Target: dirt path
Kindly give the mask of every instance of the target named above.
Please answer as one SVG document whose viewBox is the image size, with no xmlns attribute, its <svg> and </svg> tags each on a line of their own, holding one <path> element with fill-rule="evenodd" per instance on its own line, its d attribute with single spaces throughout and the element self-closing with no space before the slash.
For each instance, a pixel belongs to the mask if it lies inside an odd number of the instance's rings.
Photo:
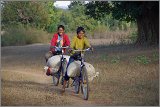
<svg viewBox="0 0 160 107">
<path fill-rule="evenodd" d="M 34 95 L 38 94 L 42 92 L 44 96 L 52 92 L 58 95 L 54 97 L 55 99 L 57 96 L 58 100 L 60 95 L 62 99 L 61 98 L 60 102 L 57 101 L 55 105 L 63 105 L 65 104 L 68 105 L 86 105 L 90 106 L 93 105 L 91 101 L 86 101 L 82 99 L 81 94 L 80 95 L 76 95 L 73 90 L 73 88 L 69 88 L 65 90 L 67 91 L 64 93 L 61 92 L 61 85 L 57 87 L 52 85 L 52 81 L 51 77 L 47 77 L 43 71 L 38 74 L 33 72 L 27 72 L 16 70 L 4 69 L 2 73 L 2 105 L 23 105 L 28 102 L 24 101 L 27 100 L 32 100 L 27 98 L 28 97 L 30 97 L 30 91 L 34 89 Z M 35 98 L 37 99 L 36 102 L 29 101 L 27 105 L 45 105 L 45 101 L 40 104 L 38 104 L 38 100 L 42 100 L 47 98 L 44 97 Z M 18 90 L 20 89 L 25 90 L 24 92 L 27 92 L 26 97 L 25 95 L 26 98 L 20 99 L 19 97 L 22 96 L 23 98 L 23 95 L 19 94 L 16 90 L 16 89 Z M 13 94 L 15 99 L 18 99 L 14 101 L 9 101 L 12 100 L 13 99 L 10 99 L 8 94 Z M 50 99 L 46 99 L 48 100 L 46 106 L 47 105 L 50 105 L 48 102 L 52 102 L 53 99 L 52 100 L 52 96 Z M 18 100 L 22 101 L 25 103 L 19 102 L 14 102 Z M 7 93 L 7 88 L 9 88 L 10 93 Z M 66 102 L 64 101 L 64 104 L 63 103 L 63 99 L 64 100 L 66 100 Z M 8 101 L 4 101 L 4 100 L 8 100 Z M 27 89 L 27 90 L 25 89 L 26 87 Z M 38 83 L 38 87 L 37 85 Z M 23 92 L 22 93 L 24 94 Z M 63 97 L 64 95 L 64 98 Z M 52 105 L 52 103 L 51 104 Z"/>
<path fill-rule="evenodd" d="M 159 104 L 158 93 L 159 85 L 159 76 L 158 78 L 159 70 L 159 62 L 157 54 L 159 52 L 157 48 L 149 47 L 151 48 L 145 47 L 139 48 L 131 46 L 100 46 L 94 47 L 95 51 L 94 51 L 93 55 L 87 54 L 86 56 L 88 61 L 92 63 L 100 74 L 98 78 L 94 79 L 91 85 L 91 89 L 88 102 L 82 99 L 82 94 L 76 95 L 74 92 L 73 87 L 68 88 L 65 93 L 62 94 L 61 85 L 57 86 L 53 86 L 52 82 L 52 78 L 45 75 L 43 68 L 45 64 L 44 55 L 49 49 L 49 44 L 31 44 L 33 45 L 19 46 L 12 46 L 2 47 L 1 52 L 1 61 L 2 65 L 1 72 L 1 82 L 2 86 L 1 97 L 2 95 L 1 102 L 2 106 L 64 106 L 62 105 L 73 106 L 71 105 L 79 106 L 112 105 L 133 105 L 155 105 Z M 134 61 L 137 56 L 144 55 L 151 59 L 151 62 L 147 65 L 140 64 Z M 117 55 L 121 58 L 115 60 L 121 62 L 115 63 L 110 62 L 113 56 L 117 56 Z"/>
</svg>

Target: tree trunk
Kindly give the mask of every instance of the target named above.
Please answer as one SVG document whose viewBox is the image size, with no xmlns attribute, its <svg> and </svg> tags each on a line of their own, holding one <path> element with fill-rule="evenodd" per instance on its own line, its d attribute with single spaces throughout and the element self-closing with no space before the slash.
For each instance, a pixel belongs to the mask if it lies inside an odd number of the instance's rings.
<svg viewBox="0 0 160 107">
<path fill-rule="evenodd" d="M 141 17 L 140 15 L 137 19 L 138 33 L 138 38 L 136 44 L 139 45 L 144 45 L 142 44 L 151 45 L 155 45 L 159 44 L 159 3 L 157 7 L 157 5 L 152 6 L 154 5 L 151 3 L 147 3 L 149 2 L 145 3 L 143 6 L 145 7 L 143 7 Z"/>
</svg>

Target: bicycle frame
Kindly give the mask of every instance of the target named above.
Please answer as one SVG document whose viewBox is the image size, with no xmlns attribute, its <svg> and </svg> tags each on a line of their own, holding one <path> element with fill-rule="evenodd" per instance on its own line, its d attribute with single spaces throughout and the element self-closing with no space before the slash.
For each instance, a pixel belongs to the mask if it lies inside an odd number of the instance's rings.
<svg viewBox="0 0 160 107">
<path fill-rule="evenodd" d="M 82 56 L 82 51 L 81 54 L 81 62 L 80 69 L 81 67 L 80 72 L 80 78 L 81 76 L 83 67 L 85 66 L 84 62 L 84 58 Z M 81 81 L 81 78 L 80 79 Z"/>
<path fill-rule="evenodd" d="M 89 51 L 91 49 L 89 48 L 88 48 L 84 50 L 73 50 L 73 51 L 77 52 L 75 51 L 80 52 L 80 59 L 81 63 L 80 68 L 80 74 L 77 78 L 76 76 L 74 81 L 78 78 L 79 83 L 81 80 L 82 70 L 85 65 L 84 62 L 84 56 L 81 55 L 83 55 L 82 52 Z"/>
<path fill-rule="evenodd" d="M 64 59 L 64 54 L 62 49 L 61 57 L 61 61 L 60 59 L 61 63 L 59 69 L 59 71 L 62 67 L 62 62 L 63 64 L 65 57 Z M 54 46 L 50 48 L 58 48 L 65 49 L 70 47 L 66 46 L 68 47 L 60 47 Z M 63 72 L 64 74 L 64 71 Z"/>
</svg>

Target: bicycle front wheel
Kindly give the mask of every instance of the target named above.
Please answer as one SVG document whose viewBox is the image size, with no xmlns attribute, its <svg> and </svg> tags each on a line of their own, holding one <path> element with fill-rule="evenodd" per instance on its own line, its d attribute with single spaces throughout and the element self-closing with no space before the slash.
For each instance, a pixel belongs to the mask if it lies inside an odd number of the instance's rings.
<svg viewBox="0 0 160 107">
<path fill-rule="evenodd" d="M 52 77 L 54 86 L 58 86 L 59 82 L 59 78 L 53 75 Z"/>
<path fill-rule="evenodd" d="M 89 94 L 89 88 L 88 75 L 86 71 L 86 69 L 85 71 L 83 66 L 81 76 L 82 76 L 81 87 L 81 91 L 83 95 L 83 99 L 86 100 L 88 100 Z"/>
<path fill-rule="evenodd" d="M 63 85 L 64 80 L 64 76 L 66 71 L 67 63 L 67 61 L 64 57 L 64 60 L 62 64 L 61 72 L 62 72 L 61 84 Z M 66 84 L 66 88 L 70 87 L 69 86 L 69 79 Z"/>
</svg>

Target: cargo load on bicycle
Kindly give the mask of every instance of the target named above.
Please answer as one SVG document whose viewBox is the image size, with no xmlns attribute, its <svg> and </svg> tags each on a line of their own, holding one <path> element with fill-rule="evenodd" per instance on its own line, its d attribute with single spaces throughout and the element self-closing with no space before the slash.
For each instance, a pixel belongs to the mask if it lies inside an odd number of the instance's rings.
<svg viewBox="0 0 160 107">
<path fill-rule="evenodd" d="M 54 55 L 56 56 L 52 56 L 52 57 L 48 59 L 47 66 L 53 69 L 52 70 L 51 72 L 53 73 L 53 74 L 58 72 L 59 66 L 60 68 L 60 63 L 61 55 Z M 68 68 L 68 73 L 67 73 L 69 77 L 76 77 L 74 76 L 79 75 L 80 65 L 81 62 L 79 61 L 75 61 L 71 63 Z M 85 63 L 85 67 L 84 67 L 88 74 L 88 77 L 89 81 L 92 81 L 94 77 L 98 76 L 98 72 L 96 72 L 94 67 L 92 67 L 94 66 L 86 62 L 83 63 Z M 67 62 L 69 61 L 69 57 L 71 56 L 65 55 L 64 54 L 64 58 L 66 58 Z"/>
<path fill-rule="evenodd" d="M 75 61 L 73 62 L 68 66 L 68 70 L 67 74 L 69 77 L 73 77 L 81 75 L 80 74 L 80 72 L 79 72 L 81 68 L 80 67 L 81 62 L 79 61 Z M 89 81 L 92 81 L 94 77 L 98 76 L 96 72 L 95 73 L 95 68 L 90 64 L 86 62 L 84 62 L 85 66 L 84 65 L 84 70 L 87 71 Z"/>
<path fill-rule="evenodd" d="M 54 55 L 56 56 L 51 56 L 53 57 L 49 58 L 46 65 L 51 68 L 52 68 L 51 74 L 52 72 L 52 74 L 57 73 L 61 63 L 60 60 L 61 62 L 61 55 Z M 68 55 L 64 55 L 64 59 L 65 57 L 68 63 L 69 60 L 69 56 Z"/>
</svg>

